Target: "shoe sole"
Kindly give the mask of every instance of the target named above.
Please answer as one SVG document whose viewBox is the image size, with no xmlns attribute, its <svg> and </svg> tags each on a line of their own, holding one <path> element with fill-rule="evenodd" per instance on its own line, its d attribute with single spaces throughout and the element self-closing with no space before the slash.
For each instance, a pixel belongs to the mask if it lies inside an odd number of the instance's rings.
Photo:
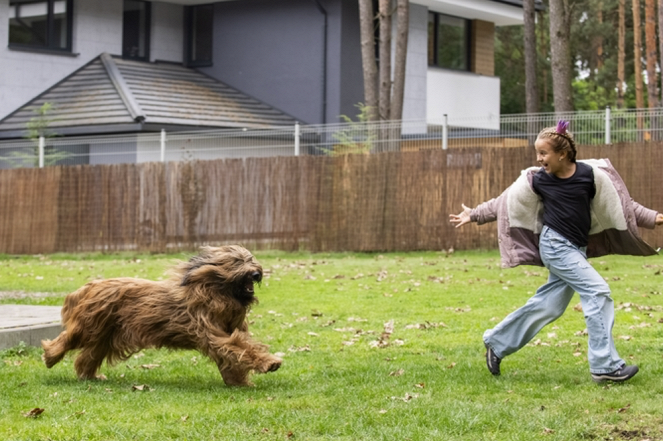
<svg viewBox="0 0 663 441">
<path fill-rule="evenodd" d="M 498 365 L 496 374 L 493 370 L 491 366 L 491 359 L 490 354 L 492 353 L 492 349 L 487 345 L 484 342 L 484 345 L 486 349 L 486 361 L 489 372 L 494 376 L 500 376 L 501 372 L 500 370 L 500 366 Z"/>
<path fill-rule="evenodd" d="M 595 383 L 600 383 L 608 381 L 617 382 L 623 382 L 628 380 L 636 375 L 640 371 L 637 368 L 633 373 L 620 376 L 612 376 L 608 374 L 592 374 L 592 378 Z"/>
</svg>

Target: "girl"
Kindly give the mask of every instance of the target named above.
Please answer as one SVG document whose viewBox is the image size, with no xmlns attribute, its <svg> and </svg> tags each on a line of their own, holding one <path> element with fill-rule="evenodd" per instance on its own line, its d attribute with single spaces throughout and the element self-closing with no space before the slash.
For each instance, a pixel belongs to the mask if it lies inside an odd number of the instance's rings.
<svg viewBox="0 0 663 441">
<path fill-rule="evenodd" d="M 642 206 L 631 199 L 623 182 L 608 159 L 576 161 L 576 146 L 566 121 L 560 121 L 557 126 L 544 129 L 539 134 L 535 143 L 537 162 L 542 166 L 529 168 L 501 195 L 472 209 L 462 204 L 463 210 L 459 215 L 450 214 L 450 220 L 457 228 L 470 222 L 484 223 L 497 220 L 499 244 L 503 267 L 512 267 L 522 264 L 543 265 L 550 271 L 548 280 L 525 305 L 508 316 L 494 328 L 486 331 L 483 336 L 487 366 L 492 375 L 499 375 L 501 360 L 523 347 L 545 326 L 563 315 L 575 291 L 579 293 L 589 336 L 588 357 L 592 379 L 597 382 L 609 380 L 619 382 L 628 380 L 638 372 L 638 366 L 628 365 L 618 356 L 613 340 L 614 307 L 609 286 L 591 265 L 586 258 L 612 254 L 651 255 L 657 252 L 640 238 L 637 227 L 652 228 L 663 223 L 663 215 Z"/>
</svg>

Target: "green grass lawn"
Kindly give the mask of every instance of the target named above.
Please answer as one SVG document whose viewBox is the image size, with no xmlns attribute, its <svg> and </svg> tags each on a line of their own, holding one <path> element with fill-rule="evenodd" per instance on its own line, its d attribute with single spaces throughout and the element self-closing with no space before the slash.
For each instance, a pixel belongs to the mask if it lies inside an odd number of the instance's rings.
<svg viewBox="0 0 663 441">
<path fill-rule="evenodd" d="M 74 373 L 72 355 L 48 371 L 40 360 L 41 349 L 21 346 L 0 352 L 0 440 L 539 440 L 663 440 L 663 295 L 663 255 L 646 258 L 617 256 L 595 259 L 591 262 L 610 283 L 616 308 L 615 341 L 622 358 L 641 367 L 641 372 L 626 384 L 598 385 L 591 381 L 586 358 L 587 338 L 577 295 L 562 318 L 544 329 L 530 344 L 502 362 L 502 377 L 491 377 L 485 366 L 482 333 L 525 302 L 546 279 L 547 270 L 535 266 L 501 270 L 497 251 L 485 252 L 369 254 L 290 254 L 279 252 L 256 253 L 267 274 L 257 293 L 260 300 L 249 316 L 254 337 L 284 357 L 284 363 L 278 372 L 253 376 L 254 388 L 226 388 L 214 364 L 194 351 L 147 350 L 114 367 L 102 366 L 107 381 L 78 381 Z M 1 303 L 61 305 L 65 295 L 92 279 L 128 275 L 158 280 L 175 261 L 188 255 L 121 255 L 0 256 L 0 291 L 56 293 L 51 296 L 4 298 Z M 38 416 L 28 415 L 35 408 L 44 409 Z"/>
</svg>

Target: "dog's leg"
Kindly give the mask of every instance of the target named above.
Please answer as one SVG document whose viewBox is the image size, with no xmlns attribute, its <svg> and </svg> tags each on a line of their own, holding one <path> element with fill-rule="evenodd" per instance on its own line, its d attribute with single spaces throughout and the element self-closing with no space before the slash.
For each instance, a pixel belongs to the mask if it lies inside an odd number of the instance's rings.
<svg viewBox="0 0 663 441">
<path fill-rule="evenodd" d="M 108 353 L 108 348 L 101 346 L 92 346 L 83 348 L 75 361 L 74 366 L 79 378 L 83 380 L 97 379 L 96 375 L 104 359 Z"/>
<path fill-rule="evenodd" d="M 262 373 L 276 371 L 282 363 L 281 359 L 269 353 L 266 346 L 251 340 L 247 333 L 235 330 L 231 336 L 227 337 L 215 337 L 211 339 L 208 355 L 216 362 L 225 381 L 227 375 L 232 381 L 239 376 L 248 376 L 248 372 L 252 370 Z"/>
<path fill-rule="evenodd" d="M 236 365 L 223 368 L 223 363 L 218 367 L 225 384 L 229 386 L 253 386 L 253 383 L 249 379 L 250 371 L 242 366 Z"/>
</svg>

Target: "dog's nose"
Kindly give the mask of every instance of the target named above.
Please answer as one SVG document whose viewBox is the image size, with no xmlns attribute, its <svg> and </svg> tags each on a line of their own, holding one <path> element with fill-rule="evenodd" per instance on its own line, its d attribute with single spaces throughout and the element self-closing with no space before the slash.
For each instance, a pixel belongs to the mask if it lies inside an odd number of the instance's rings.
<svg viewBox="0 0 663 441">
<path fill-rule="evenodd" d="M 260 272 L 256 271 L 252 273 L 252 278 L 254 282 L 260 282 L 261 280 L 261 276 Z"/>
</svg>

